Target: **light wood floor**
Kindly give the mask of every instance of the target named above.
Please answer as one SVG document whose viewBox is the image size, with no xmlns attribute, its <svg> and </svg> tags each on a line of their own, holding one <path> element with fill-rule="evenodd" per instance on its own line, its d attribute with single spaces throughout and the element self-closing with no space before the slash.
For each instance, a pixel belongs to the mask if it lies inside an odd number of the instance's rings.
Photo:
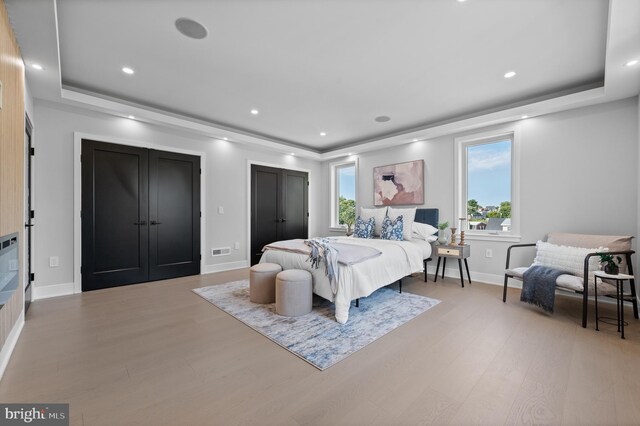
<svg viewBox="0 0 640 426">
<path fill-rule="evenodd" d="M 511 289 L 506 305 L 501 302 L 501 287 L 474 283 L 463 289 L 454 279 L 425 284 L 420 277 L 404 280 L 404 290 L 440 299 L 442 303 L 322 373 L 191 292 L 190 289 L 248 277 L 248 270 L 236 271 L 105 290 L 34 302 L 0 388 L 0 402 L 69 402 L 72 424 L 92 425 L 266 425 L 561 424 L 640 424 L 640 323 L 627 308 L 627 340 L 621 340 L 614 326 L 602 325 L 600 332 L 580 327 L 580 300 L 558 296 L 553 317 L 518 301 L 519 291 Z M 606 305 L 603 313 L 615 316 L 615 305 Z"/>
</svg>

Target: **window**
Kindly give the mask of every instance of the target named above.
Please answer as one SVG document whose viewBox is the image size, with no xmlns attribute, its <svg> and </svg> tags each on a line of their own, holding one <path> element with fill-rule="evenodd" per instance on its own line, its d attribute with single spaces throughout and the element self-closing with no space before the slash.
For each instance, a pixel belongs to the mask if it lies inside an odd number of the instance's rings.
<svg viewBox="0 0 640 426">
<path fill-rule="evenodd" d="M 346 228 L 348 224 L 350 229 L 355 222 L 356 216 L 356 183 L 357 165 L 355 161 L 336 163 L 331 165 L 332 173 L 332 228 Z"/>
<path fill-rule="evenodd" d="M 478 134 L 456 139 L 457 179 L 456 190 L 456 219 L 464 218 L 467 220 L 457 223 L 470 239 L 502 239 L 510 241 L 519 239 L 518 192 L 516 130 Z"/>
</svg>

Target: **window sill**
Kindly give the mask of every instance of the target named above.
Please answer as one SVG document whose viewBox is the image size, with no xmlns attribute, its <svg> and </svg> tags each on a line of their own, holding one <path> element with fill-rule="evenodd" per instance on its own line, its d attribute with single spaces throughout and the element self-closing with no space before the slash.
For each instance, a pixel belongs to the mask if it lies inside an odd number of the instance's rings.
<svg viewBox="0 0 640 426">
<path fill-rule="evenodd" d="M 346 227 L 337 227 L 333 226 L 329 228 L 330 233 L 331 232 L 338 232 L 346 234 L 347 230 Z"/>
<path fill-rule="evenodd" d="M 465 233 L 465 240 L 487 241 L 504 242 L 514 242 L 516 243 L 520 242 L 522 238 L 521 235 L 511 234 L 495 234 L 481 233 L 483 234 L 475 233 L 471 233 L 467 230 Z"/>
</svg>

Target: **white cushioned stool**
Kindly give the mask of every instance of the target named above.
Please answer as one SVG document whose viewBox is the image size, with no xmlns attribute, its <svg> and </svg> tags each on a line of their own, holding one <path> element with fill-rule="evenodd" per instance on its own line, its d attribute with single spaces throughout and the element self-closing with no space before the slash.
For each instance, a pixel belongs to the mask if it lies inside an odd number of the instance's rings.
<svg viewBox="0 0 640 426">
<path fill-rule="evenodd" d="M 296 269 L 290 269 L 278 273 L 276 279 L 276 313 L 280 315 L 290 317 L 301 316 L 310 313 L 312 309 L 312 276 L 308 271 Z"/>
<path fill-rule="evenodd" d="M 282 268 L 280 265 L 272 263 L 260 263 L 250 267 L 250 301 L 254 303 L 264 304 L 275 303 L 275 282 L 277 274 L 281 272 Z"/>
</svg>

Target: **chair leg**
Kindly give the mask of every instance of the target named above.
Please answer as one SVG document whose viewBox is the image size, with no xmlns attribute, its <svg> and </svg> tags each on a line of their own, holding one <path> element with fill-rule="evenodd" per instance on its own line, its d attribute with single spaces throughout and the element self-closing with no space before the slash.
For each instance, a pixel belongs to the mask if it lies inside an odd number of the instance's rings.
<svg viewBox="0 0 640 426">
<path fill-rule="evenodd" d="M 583 297 L 582 327 L 585 328 L 587 327 L 587 320 L 588 300 L 588 283 L 584 286 Z M 586 279 L 587 281 L 588 279 L 588 275 Z"/>
<path fill-rule="evenodd" d="M 508 277 L 509 279 L 508 275 L 505 274 L 504 282 L 503 297 L 503 302 L 506 302 L 507 289 Z"/>
<path fill-rule="evenodd" d="M 630 286 L 631 294 L 633 299 L 632 302 L 634 313 L 635 319 L 640 319 L 639 315 L 638 306 L 638 300 L 636 292 L 635 281 L 634 279 L 630 279 Z M 632 265 L 631 260 L 631 256 L 628 254 L 626 255 L 627 265 L 629 275 L 633 276 L 634 274 Z"/>
</svg>

